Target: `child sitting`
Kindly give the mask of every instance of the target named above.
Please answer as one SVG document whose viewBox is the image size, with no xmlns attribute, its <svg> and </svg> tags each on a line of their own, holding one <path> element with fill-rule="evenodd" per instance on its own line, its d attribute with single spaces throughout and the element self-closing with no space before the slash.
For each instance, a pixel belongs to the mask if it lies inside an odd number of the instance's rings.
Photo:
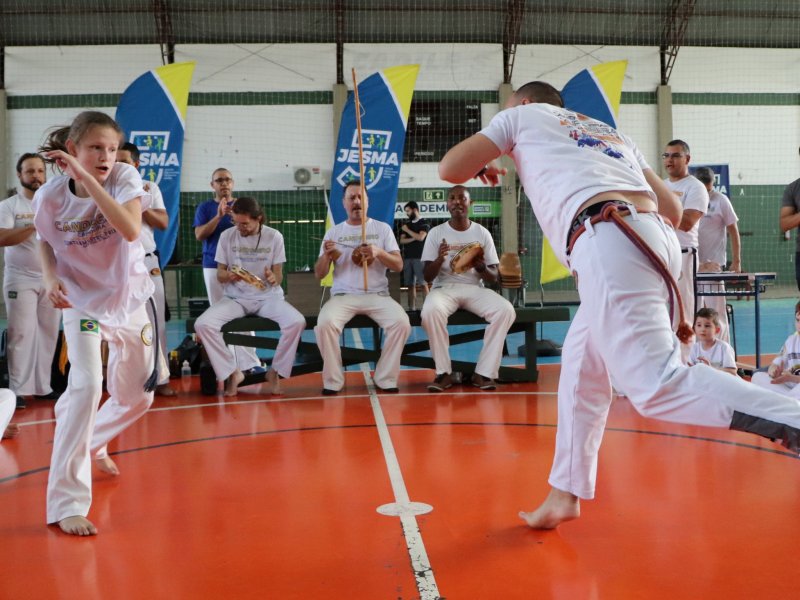
<svg viewBox="0 0 800 600">
<path fill-rule="evenodd" d="M 800 301 L 795 305 L 795 331 L 786 339 L 780 353 L 773 361 L 766 372 L 760 371 L 753 374 L 751 381 L 755 384 L 790 397 L 800 398 L 800 386 L 796 386 L 800 381 Z"/>
<path fill-rule="evenodd" d="M 717 338 L 721 330 L 719 316 L 716 310 L 709 308 L 703 308 L 698 310 L 695 317 L 694 330 L 696 340 L 691 348 L 688 363 L 691 366 L 702 363 L 717 369 L 725 371 L 735 375 L 737 374 L 735 355 L 732 347 L 726 342 Z"/>
</svg>

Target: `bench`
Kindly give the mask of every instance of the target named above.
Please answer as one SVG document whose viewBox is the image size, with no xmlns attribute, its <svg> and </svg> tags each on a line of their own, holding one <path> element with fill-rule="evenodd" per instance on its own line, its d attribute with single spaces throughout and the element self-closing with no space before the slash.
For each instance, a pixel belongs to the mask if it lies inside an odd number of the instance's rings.
<svg viewBox="0 0 800 600">
<path fill-rule="evenodd" d="M 505 366 L 500 367 L 498 380 L 510 382 L 534 382 L 538 380 L 536 323 L 552 321 L 570 321 L 569 307 L 556 306 L 552 307 L 517 307 L 515 320 L 508 333 L 524 332 L 525 364 L 524 368 Z M 252 336 L 241 332 L 260 331 L 280 331 L 276 322 L 261 317 L 245 317 L 232 320 L 222 328 L 224 341 L 228 344 L 275 350 L 279 341 L 275 338 Z M 380 329 L 374 321 L 365 315 L 357 315 L 346 324 L 345 328 L 367 328 L 373 330 L 372 343 L 369 348 L 341 347 L 343 367 L 366 362 L 376 362 L 380 356 Z M 432 358 L 417 354 L 429 350 L 428 340 L 406 343 L 401 358 L 401 365 L 406 366 L 431 369 L 435 368 Z M 322 371 L 322 362 L 316 343 L 301 340 L 297 352 L 309 359 L 298 364 L 293 367 L 293 375 Z M 473 313 L 459 309 L 448 319 L 448 325 L 485 325 L 486 321 Z M 451 346 L 483 339 L 484 329 L 480 329 L 450 335 Z M 452 370 L 464 373 L 474 373 L 475 362 L 453 360 Z M 264 374 L 247 375 L 241 386 L 264 381 Z M 411 326 L 421 326 L 420 311 L 408 311 Z M 306 330 L 313 330 L 317 322 L 317 316 L 306 316 Z M 194 332 L 194 320 L 187 320 L 186 327 L 189 333 Z"/>
</svg>

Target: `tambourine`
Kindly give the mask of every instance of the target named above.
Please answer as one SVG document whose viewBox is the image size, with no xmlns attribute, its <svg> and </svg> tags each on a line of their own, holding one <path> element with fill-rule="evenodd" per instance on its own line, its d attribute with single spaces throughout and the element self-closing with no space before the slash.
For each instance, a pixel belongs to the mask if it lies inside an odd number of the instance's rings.
<svg viewBox="0 0 800 600">
<path fill-rule="evenodd" d="M 450 268 L 453 273 L 460 274 L 465 272 L 472 268 L 475 259 L 483 256 L 483 248 L 481 244 L 477 242 L 472 242 L 462 247 L 453 257 L 450 262 Z"/>
<path fill-rule="evenodd" d="M 264 290 L 267 288 L 267 284 L 260 278 L 246 269 L 237 265 L 230 266 L 230 271 L 242 278 L 243 281 L 259 289 Z"/>
<path fill-rule="evenodd" d="M 360 247 L 356 247 L 353 251 L 351 258 L 355 265 L 361 267 L 363 263 L 364 259 L 363 255 L 360 251 Z M 371 265 L 374 261 L 374 257 L 369 257 L 367 260 L 367 266 Z"/>
</svg>

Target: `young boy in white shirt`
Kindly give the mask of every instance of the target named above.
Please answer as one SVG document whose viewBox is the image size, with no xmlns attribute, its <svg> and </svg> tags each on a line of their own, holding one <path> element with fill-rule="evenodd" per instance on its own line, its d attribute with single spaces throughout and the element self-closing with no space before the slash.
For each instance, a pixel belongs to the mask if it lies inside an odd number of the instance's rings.
<svg viewBox="0 0 800 600">
<path fill-rule="evenodd" d="M 736 375 L 737 371 L 734 351 L 730 344 L 718 338 L 721 331 L 719 316 L 716 310 L 709 308 L 702 308 L 696 312 L 694 327 L 693 327 L 696 339 L 690 350 L 688 361 L 690 367 L 701 363 L 726 372 Z"/>
<path fill-rule="evenodd" d="M 773 361 L 766 372 L 755 372 L 751 378 L 752 383 L 787 396 L 800 399 L 800 386 L 796 385 L 800 382 L 800 301 L 795 305 L 795 331 L 786 339 L 780 353 Z"/>
</svg>

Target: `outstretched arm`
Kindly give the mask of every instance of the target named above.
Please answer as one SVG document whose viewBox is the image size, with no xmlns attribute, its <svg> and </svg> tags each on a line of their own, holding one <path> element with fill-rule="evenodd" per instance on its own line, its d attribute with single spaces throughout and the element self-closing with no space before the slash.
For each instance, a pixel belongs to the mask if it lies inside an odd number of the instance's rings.
<svg viewBox="0 0 800 600">
<path fill-rule="evenodd" d="M 480 133 L 476 133 L 458 144 L 449 150 L 439 163 L 438 169 L 440 178 L 446 181 L 457 184 L 463 183 L 478 176 L 483 182 L 495 185 L 499 182 L 499 175 L 505 174 L 506 170 L 496 165 L 493 161 L 501 156 L 501 151 L 489 138 Z"/>
</svg>

